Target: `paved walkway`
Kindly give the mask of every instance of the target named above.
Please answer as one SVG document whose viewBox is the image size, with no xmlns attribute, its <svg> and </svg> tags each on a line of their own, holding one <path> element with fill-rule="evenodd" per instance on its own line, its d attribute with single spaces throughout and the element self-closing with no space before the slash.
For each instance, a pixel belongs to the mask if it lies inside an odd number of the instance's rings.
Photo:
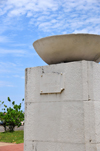
<svg viewBox="0 0 100 151">
<path fill-rule="evenodd" d="M 23 143 L 19 144 L 5 143 L 0 142 L 0 151 L 24 151 L 24 144 Z"/>
<path fill-rule="evenodd" d="M 22 130 L 24 130 L 24 126 L 20 126 L 19 128 L 15 127 L 15 131 Z M 3 126 L 0 126 L 0 132 L 4 132 L 4 130 Z"/>
<path fill-rule="evenodd" d="M 13 143 L 8 143 L 0 142 L 0 147 L 3 146 L 14 145 Z"/>
</svg>

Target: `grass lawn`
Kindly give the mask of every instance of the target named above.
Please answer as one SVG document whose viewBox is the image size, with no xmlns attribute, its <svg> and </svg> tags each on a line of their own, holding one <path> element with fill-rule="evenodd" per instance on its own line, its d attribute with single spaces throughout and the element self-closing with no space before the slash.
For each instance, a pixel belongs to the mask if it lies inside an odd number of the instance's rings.
<svg viewBox="0 0 100 151">
<path fill-rule="evenodd" d="M 19 143 L 23 143 L 24 141 L 24 131 L 15 131 L 13 132 L 0 132 L 0 142 L 14 143 L 19 144 Z"/>
</svg>

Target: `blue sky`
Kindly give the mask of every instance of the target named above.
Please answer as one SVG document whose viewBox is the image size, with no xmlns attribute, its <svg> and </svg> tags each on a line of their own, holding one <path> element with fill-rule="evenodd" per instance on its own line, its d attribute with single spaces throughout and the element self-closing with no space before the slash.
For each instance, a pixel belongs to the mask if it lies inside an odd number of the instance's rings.
<svg viewBox="0 0 100 151">
<path fill-rule="evenodd" d="M 83 33 L 100 34 L 100 0 L 82 0 L 78 1 L 74 0 L 0 0 L 0 100 L 7 102 L 7 98 L 8 96 L 18 104 L 24 97 L 25 85 L 25 68 L 30 67 L 43 66 L 47 64 L 38 56 L 33 47 L 32 44 L 34 41 L 43 37 L 54 35 L 74 33 Z"/>
</svg>

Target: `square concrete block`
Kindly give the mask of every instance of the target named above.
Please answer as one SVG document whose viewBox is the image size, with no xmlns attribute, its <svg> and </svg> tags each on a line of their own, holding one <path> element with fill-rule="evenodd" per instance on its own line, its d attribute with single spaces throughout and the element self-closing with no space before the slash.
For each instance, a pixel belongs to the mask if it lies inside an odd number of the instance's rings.
<svg viewBox="0 0 100 151">
<path fill-rule="evenodd" d="M 100 64 L 90 61 L 81 61 L 77 62 L 65 63 L 55 65 L 45 66 L 41 67 L 29 68 L 26 69 L 26 73 L 25 93 L 26 102 L 36 102 L 47 101 L 45 102 L 52 100 L 56 101 L 71 100 L 81 100 L 85 101 L 89 100 L 94 101 L 99 101 L 100 99 L 99 91 L 100 89 Z M 56 81 L 58 79 L 53 79 L 52 77 L 50 81 L 48 85 L 47 79 L 45 79 L 45 82 L 42 88 L 41 83 L 41 76 L 49 74 L 54 75 L 58 73 L 59 74 L 63 74 L 64 76 L 64 90 L 61 94 L 57 93 L 53 94 L 46 93 L 45 95 L 40 95 L 40 91 L 44 90 L 44 86 L 47 87 L 47 85 L 52 89 L 54 89 L 50 87 L 50 82 L 52 83 L 52 81 Z M 57 82 L 59 83 L 63 82 L 58 80 Z M 51 76 L 54 77 L 56 76 Z M 45 96 L 46 94 L 46 98 Z"/>
<path fill-rule="evenodd" d="M 27 144 L 25 141 L 25 150 L 23 151 L 68 151 L 66 150 L 71 151 L 85 151 L 85 144 L 73 144 L 73 145 L 69 143 L 65 144 L 67 143 L 53 142 L 45 142 L 33 141 L 35 142 L 31 141 L 27 141 Z M 93 151 L 92 149 L 91 151 Z"/>
<path fill-rule="evenodd" d="M 85 151 L 99 151 L 97 147 L 97 144 L 87 143 L 85 145 Z"/>
<path fill-rule="evenodd" d="M 64 63 L 60 64 L 47 66 L 31 68 L 27 68 L 26 70 L 25 94 L 26 102 L 30 102 L 55 101 L 65 101 L 69 100 L 73 101 L 78 100 L 88 100 L 88 92 L 87 73 L 87 61 L 80 61 L 78 62 Z M 53 92 L 48 91 L 50 89 L 51 91 L 55 90 L 54 88 L 56 85 L 56 92 L 58 88 L 63 89 L 64 87 L 64 89 L 59 95 L 59 91 L 55 93 L 55 91 Z M 62 74 L 63 78 L 61 79 L 56 76 L 58 74 Z M 41 93 L 44 89 L 45 91 L 47 87 L 47 91 L 48 92 L 43 92 L 46 94 Z M 45 75 L 45 80 L 43 81 L 41 77 L 44 77 Z M 48 82 L 48 78 L 46 77 L 49 77 L 49 84 Z M 51 74 L 51 78 L 50 80 L 50 76 Z M 64 85 L 62 88 L 62 84 Z M 58 83 L 58 87 L 57 85 Z M 56 84 L 53 84 L 54 83 Z"/>
<path fill-rule="evenodd" d="M 88 69 L 88 94 L 89 92 L 88 96 L 89 94 L 89 100 L 96 101 L 100 101 L 100 64 L 93 62 L 88 62 L 88 67 L 87 65 Z"/>
<path fill-rule="evenodd" d="M 27 118 L 25 121 L 25 140 L 30 140 L 49 141 L 57 141 L 71 143 L 84 143 L 84 115 L 83 102 L 79 101 L 75 102 L 74 101 L 72 102 L 68 101 L 70 102 L 61 102 L 37 103 L 27 103 L 27 111 L 26 109 Z"/>
<path fill-rule="evenodd" d="M 69 149 L 69 151 L 77 150 L 90 151 L 99 151 L 100 147 L 99 143 L 100 141 L 100 129 L 99 131 L 100 123 L 100 119 L 98 115 L 100 115 L 100 102 L 94 101 L 87 101 L 81 102 L 83 101 L 69 102 L 54 102 L 44 103 L 46 102 L 40 103 L 27 103 L 26 114 L 27 114 L 25 122 L 25 151 L 32 150 L 34 149 L 32 148 L 37 148 L 37 151 L 41 150 L 47 150 L 47 149 L 60 151 L 64 150 Z"/>
<path fill-rule="evenodd" d="M 100 92 L 100 64 L 90 61 L 77 61 L 79 62 L 63 63 L 54 65 L 32 68 L 27 68 L 25 74 L 26 72 L 25 81 L 25 126 L 24 133 L 25 147 L 24 151 L 83 151 L 100 151 Z"/>
<path fill-rule="evenodd" d="M 37 151 L 68 151 L 66 150 L 71 151 L 84 151 L 85 147 L 85 144 L 73 144 L 73 145 L 69 143 L 64 143 L 56 142 L 58 143 L 48 142 L 39 142 L 35 143 L 35 144 Z"/>
<path fill-rule="evenodd" d="M 35 151 L 35 148 L 34 143 L 31 139 L 31 141 L 24 141 L 24 151 Z"/>
<path fill-rule="evenodd" d="M 99 143 L 95 146 L 97 147 L 97 151 L 100 151 L 100 143 Z"/>
<path fill-rule="evenodd" d="M 99 144 L 100 142 L 100 101 L 95 101 L 94 106 L 94 113 L 95 117 L 94 115 L 95 121 L 95 131 L 96 139 L 96 143 Z"/>
<path fill-rule="evenodd" d="M 84 101 L 84 121 L 85 137 L 85 143 L 89 143 L 90 142 L 92 144 L 98 144 L 100 141 L 100 101 Z"/>
<path fill-rule="evenodd" d="M 56 150 L 57 146 L 56 148 L 57 144 L 58 143 L 50 142 L 39 142 L 35 141 L 34 144 L 34 151 L 56 151 Z"/>
<path fill-rule="evenodd" d="M 73 144 L 74 143 L 69 143 L 53 142 L 44 142 L 40 141 L 42 142 L 38 141 L 25 141 L 24 144 L 24 151 L 67 151 L 65 150 L 72 151 L 99 151 L 100 149 L 100 144 L 92 144 L 86 143 L 88 144 L 81 143 L 83 144 L 79 143 Z"/>
</svg>

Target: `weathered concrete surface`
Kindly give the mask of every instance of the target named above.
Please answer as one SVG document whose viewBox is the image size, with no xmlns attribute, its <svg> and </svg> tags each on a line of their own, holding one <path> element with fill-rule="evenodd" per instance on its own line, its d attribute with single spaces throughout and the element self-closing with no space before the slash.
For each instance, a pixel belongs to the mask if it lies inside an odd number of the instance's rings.
<svg viewBox="0 0 100 151">
<path fill-rule="evenodd" d="M 35 49 L 41 58 L 48 64 L 55 64 L 63 62 L 78 61 L 82 60 L 93 61 L 100 62 L 100 35 L 86 34 L 67 34 L 65 35 L 59 35 L 47 37 L 40 39 L 34 42 L 33 45 Z"/>
<path fill-rule="evenodd" d="M 25 80 L 26 81 L 25 88 L 25 130 L 24 128 L 25 133 L 24 137 L 25 143 L 25 151 L 57 151 L 66 151 L 64 150 L 73 151 L 100 151 L 100 92 L 100 65 L 94 62 L 88 61 L 78 61 L 80 62 L 64 63 L 60 64 L 41 67 L 31 68 L 26 69 L 26 73 Z M 64 80 L 64 86 L 63 84 L 64 89 L 59 94 L 59 87 L 62 86 Z M 47 79 L 44 80 L 43 77 L 46 74 Z M 55 94 L 55 86 L 56 85 L 57 91 Z M 56 79 L 55 74 L 59 73 Z M 46 86 L 47 90 L 43 88 Z M 54 80 L 52 78 L 54 74 Z M 52 82 L 52 81 L 56 84 L 54 85 Z M 42 85 L 41 83 L 42 80 Z"/>
</svg>

